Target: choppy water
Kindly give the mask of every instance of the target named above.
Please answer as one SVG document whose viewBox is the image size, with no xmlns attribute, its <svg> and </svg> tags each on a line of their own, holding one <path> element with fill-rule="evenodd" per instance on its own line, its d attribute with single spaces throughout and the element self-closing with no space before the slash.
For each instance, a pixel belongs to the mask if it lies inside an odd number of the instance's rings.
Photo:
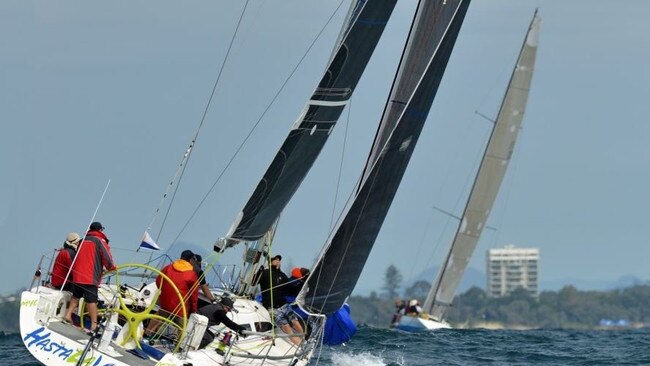
<svg viewBox="0 0 650 366">
<path fill-rule="evenodd" d="M 476 330 L 449 330 L 418 334 L 366 327 L 361 327 L 353 340 L 347 346 L 332 348 L 326 347 L 312 359 L 311 365 L 359 366 L 432 365 L 650 365 L 650 329 L 605 331 L 541 330 L 514 331 Z M 0 365 L 39 365 L 23 346 L 19 334 L 0 335 Z"/>
</svg>

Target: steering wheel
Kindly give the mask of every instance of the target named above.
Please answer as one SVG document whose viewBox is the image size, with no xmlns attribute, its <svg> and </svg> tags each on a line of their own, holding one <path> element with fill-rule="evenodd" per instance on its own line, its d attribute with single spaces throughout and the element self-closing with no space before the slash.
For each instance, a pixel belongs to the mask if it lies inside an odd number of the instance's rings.
<svg viewBox="0 0 650 366">
<path fill-rule="evenodd" d="M 154 319 L 177 329 L 179 333 L 178 340 L 173 351 L 177 352 L 186 334 L 187 320 L 187 311 L 183 296 L 170 278 L 154 267 L 142 264 L 133 263 L 118 266 L 113 270 L 105 272 L 103 276 L 114 276 L 115 280 L 115 292 L 112 297 L 119 299 L 119 307 L 104 309 L 98 309 L 98 317 L 102 314 L 106 315 L 106 313 L 115 312 L 122 316 L 124 320 L 129 324 L 128 332 L 124 337 L 121 345 L 124 346 L 128 341 L 133 340 L 137 347 L 141 349 L 139 341 L 143 338 L 138 334 L 138 326 L 145 321 Z M 178 299 L 181 312 L 179 316 L 182 320 L 181 324 L 178 324 L 171 319 L 152 313 L 153 309 L 156 305 L 161 292 L 160 288 L 155 292 L 149 305 L 142 310 L 138 310 L 137 304 L 141 296 L 135 297 L 133 291 L 121 291 L 120 280 L 120 273 L 124 273 L 135 268 L 143 269 L 155 273 L 165 282 L 170 285 L 173 289 Z M 85 314 L 85 301 L 80 310 L 81 324 L 83 324 L 83 318 Z M 141 294 L 135 293 L 136 296 Z"/>
</svg>

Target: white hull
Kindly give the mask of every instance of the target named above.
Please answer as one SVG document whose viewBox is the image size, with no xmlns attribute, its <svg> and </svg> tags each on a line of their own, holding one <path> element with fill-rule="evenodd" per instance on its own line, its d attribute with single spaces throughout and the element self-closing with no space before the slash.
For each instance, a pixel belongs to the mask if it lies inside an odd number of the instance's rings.
<svg viewBox="0 0 650 366">
<path fill-rule="evenodd" d="M 451 326 L 447 322 L 441 321 L 437 321 L 430 319 L 425 319 L 423 318 L 404 315 L 400 319 L 398 324 L 394 327 L 401 330 L 410 332 L 429 331 L 441 329 L 451 329 Z"/>
<path fill-rule="evenodd" d="M 245 338 L 237 339 L 224 356 L 217 352 L 220 342 L 216 336 L 214 341 L 203 349 L 196 350 L 190 346 L 176 353 L 167 350 L 163 357 L 159 359 L 151 357 L 144 359 L 133 354 L 127 349 L 134 348 L 135 343 L 131 342 L 121 345 L 119 341 L 128 327 L 118 328 L 119 334 L 112 341 L 108 336 L 103 343 L 99 337 L 88 351 L 83 366 L 136 365 L 180 366 L 190 364 L 195 366 L 232 364 L 243 365 L 265 365 L 274 366 L 285 365 L 306 366 L 313 351 L 300 351 L 286 338 L 276 337 L 273 341 L 271 331 L 264 334 L 252 334 Z M 26 347 L 37 360 L 48 366 L 69 366 L 77 363 L 90 338 L 83 330 L 62 321 L 70 295 L 66 292 L 41 287 L 22 293 L 21 299 L 20 320 L 21 336 Z M 270 321 L 269 313 L 259 304 L 250 300 L 237 298 L 234 305 L 240 312 L 234 315 L 234 321 L 241 324 Z M 276 333 L 283 334 L 281 330 L 276 329 Z M 101 290 L 100 299 L 105 292 Z"/>
</svg>

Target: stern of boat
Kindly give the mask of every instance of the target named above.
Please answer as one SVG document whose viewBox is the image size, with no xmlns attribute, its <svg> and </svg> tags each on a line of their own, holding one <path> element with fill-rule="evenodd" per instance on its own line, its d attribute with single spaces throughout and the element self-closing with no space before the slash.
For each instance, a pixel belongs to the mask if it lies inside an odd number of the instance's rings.
<svg viewBox="0 0 650 366">
<path fill-rule="evenodd" d="M 447 322 L 443 321 L 437 321 L 432 319 L 428 319 L 421 317 L 417 317 L 405 315 L 401 317 L 399 323 L 396 328 L 403 331 L 412 332 L 431 331 L 441 329 L 451 329 L 451 326 Z"/>
<path fill-rule="evenodd" d="M 77 363 L 89 339 L 86 333 L 67 324 L 61 322 L 66 311 L 68 302 L 70 298 L 70 293 L 43 287 L 28 291 L 24 291 L 21 296 L 20 315 L 20 327 L 21 337 L 25 346 L 38 361 L 49 366 L 69 366 Z M 101 366 L 114 365 L 127 365 L 115 359 L 92 349 L 84 364 Z"/>
<path fill-rule="evenodd" d="M 110 320 L 103 333 L 114 335 L 103 342 L 104 334 L 100 335 L 89 349 L 82 364 L 96 366 L 122 365 L 139 366 L 180 366 L 190 364 L 197 366 L 220 364 L 262 365 L 269 366 L 306 366 L 316 347 L 312 340 L 297 348 L 280 329 L 269 330 L 272 320 L 270 314 L 260 303 L 244 298 L 235 298 L 236 313 L 229 313 L 234 322 L 248 326 L 251 330 L 246 338 L 241 338 L 233 333 L 234 343 L 224 351 L 221 341 L 224 333 L 232 332 L 222 325 L 210 328 L 216 335 L 215 340 L 203 349 L 196 349 L 201 337 L 191 329 L 205 329 L 206 324 L 201 323 L 202 327 L 189 326 L 186 345 L 178 352 L 158 351 L 157 357 L 152 353 L 158 345 L 150 346 L 141 342 L 143 351 L 140 358 L 128 349 L 134 349 L 135 345 L 120 344 L 120 336 L 127 331 L 126 324 L 120 326 L 115 319 Z M 20 319 L 21 337 L 26 348 L 41 363 L 52 366 L 68 366 L 76 364 L 81 357 L 90 339 L 89 335 L 80 328 L 63 322 L 68 303 L 71 297 L 70 293 L 42 286 L 23 292 L 21 296 Z M 104 292 L 110 292 L 111 288 L 100 290 L 100 299 Z"/>
</svg>

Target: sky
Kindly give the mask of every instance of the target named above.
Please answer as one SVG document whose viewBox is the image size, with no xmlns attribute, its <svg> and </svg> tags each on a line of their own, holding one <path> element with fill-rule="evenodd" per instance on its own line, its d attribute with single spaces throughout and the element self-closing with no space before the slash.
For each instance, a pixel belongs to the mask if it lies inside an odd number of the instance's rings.
<svg viewBox="0 0 650 366">
<path fill-rule="evenodd" d="M 145 229 L 151 225 L 152 234 L 172 258 L 187 247 L 208 256 L 214 241 L 224 235 L 245 203 L 322 75 L 349 4 L 319 0 L 249 1 L 229 53 L 228 48 L 245 5 L 244 1 L 139 1 L 83 2 L 67 1 L 7 0 L 0 2 L 0 158 L 3 178 L 0 182 L 0 295 L 28 286 L 41 257 L 61 245 L 68 231 L 83 232 L 93 219 L 103 222 L 117 263 L 147 261 L 149 253 L 135 252 Z M 461 214 L 491 126 L 478 112 L 494 118 L 535 8 L 543 19 L 536 68 L 520 138 L 486 230 L 469 266 L 484 273 L 486 250 L 507 245 L 540 248 L 540 281 L 611 281 L 626 275 L 650 280 L 650 248 L 645 230 L 650 184 L 650 66 L 650 24 L 645 19 L 650 3 L 644 0 L 473 0 L 420 140 L 355 291 L 380 290 L 386 268 L 395 264 L 406 280 L 439 263 L 456 230 L 456 221 L 433 208 Z M 395 72 L 416 4 L 414 0 L 401 0 L 396 9 L 350 103 L 318 160 L 282 215 L 272 250 L 284 256 L 283 268 L 312 265 L 361 172 Z M 155 211 L 201 121 L 218 74 L 219 81 L 169 213 Z M 222 256 L 219 263 L 237 264 L 242 253 L 235 250 Z"/>
</svg>

